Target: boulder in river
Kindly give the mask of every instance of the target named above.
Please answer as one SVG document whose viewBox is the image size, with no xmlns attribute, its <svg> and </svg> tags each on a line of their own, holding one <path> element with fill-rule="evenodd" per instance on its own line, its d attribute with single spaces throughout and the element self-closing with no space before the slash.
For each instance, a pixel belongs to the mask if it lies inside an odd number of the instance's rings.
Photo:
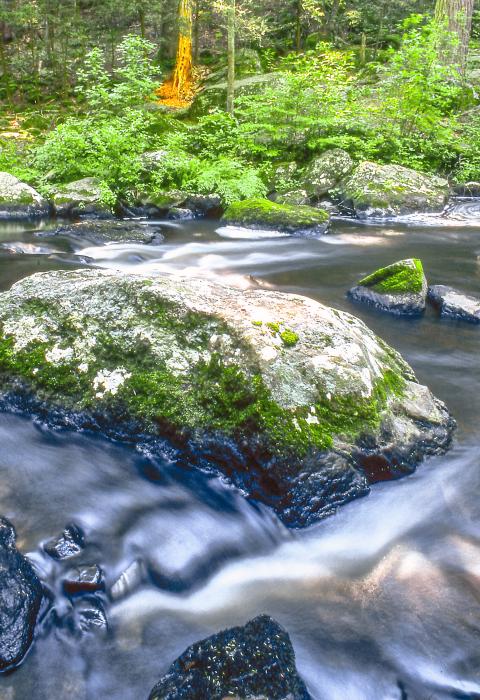
<svg viewBox="0 0 480 700">
<path fill-rule="evenodd" d="M 329 215 L 325 210 L 307 206 L 300 206 L 285 204 L 278 204 L 267 199 L 258 198 L 236 202 L 230 205 L 225 212 L 223 219 L 229 223 L 235 224 L 249 228 L 273 229 L 292 233 L 317 235 L 325 233 L 328 227 Z"/>
<path fill-rule="evenodd" d="M 15 542 L 16 538 L 14 527 L 5 519 L 0 517 L 0 672 L 4 672 L 16 666 L 21 662 L 28 650 L 33 640 L 35 626 L 43 595 L 41 584 L 28 560 L 18 552 Z"/>
<path fill-rule="evenodd" d="M 93 428 L 128 441 L 162 438 L 174 446 L 182 464 L 220 471 L 250 496 L 273 507 L 287 524 L 300 527 L 332 513 L 338 505 L 368 492 L 370 482 L 411 472 L 424 455 L 443 451 L 449 446 L 453 425 L 446 407 L 421 386 L 404 360 L 356 318 L 304 297 L 265 290 L 240 291 L 208 280 L 171 276 L 152 277 L 101 270 L 52 271 L 25 278 L 0 296 L 0 391 L 6 404 L 19 406 L 72 426 Z"/>
<path fill-rule="evenodd" d="M 44 544 L 44 549 L 47 554 L 54 559 L 62 560 L 71 558 L 79 554 L 85 548 L 85 538 L 82 529 L 73 522 L 65 528 L 61 535 L 50 540 Z"/>
<path fill-rule="evenodd" d="M 240 700 L 309 700 L 310 696 L 296 669 L 294 651 L 288 634 L 273 618 L 263 615 L 252 620 L 243 627 L 235 627 L 212 636 L 189 647 L 172 665 L 167 673 L 152 690 L 149 700 L 222 700 L 229 698 Z"/>
<path fill-rule="evenodd" d="M 88 218 L 112 218 L 112 214 L 111 207 L 105 203 L 105 199 L 113 199 L 113 194 L 106 184 L 98 178 L 94 177 L 88 177 L 70 183 L 59 185 L 53 190 L 53 202 L 57 216 Z"/>
<path fill-rule="evenodd" d="M 449 192 L 449 184 L 445 179 L 419 172 L 394 164 L 382 165 L 366 161 L 359 164 L 352 174 L 343 180 L 338 187 L 345 204 L 350 205 L 358 217 L 362 218 L 375 217 L 388 217 L 419 212 L 434 211 L 441 211 L 446 203 Z"/>
<path fill-rule="evenodd" d="M 301 180 L 301 185 L 307 192 L 311 196 L 319 197 L 326 194 L 330 191 L 344 178 L 353 170 L 354 164 L 352 159 L 347 152 L 341 149 L 332 149 L 311 160 L 305 168 Z"/>
<path fill-rule="evenodd" d="M 440 316 L 447 317 L 456 320 L 464 321 L 476 324 L 480 324 L 480 298 L 467 295 L 448 286 L 440 285 L 435 285 L 428 288 L 428 298 L 431 303 L 440 310 Z"/>
<path fill-rule="evenodd" d="M 356 286 L 349 290 L 349 297 L 357 302 L 367 303 L 381 310 L 397 315 L 415 316 L 424 312 L 426 304 L 427 284 L 421 261 L 417 259 L 406 259 L 380 269 L 362 279 Z"/>
<path fill-rule="evenodd" d="M 50 213 L 50 206 L 46 200 L 33 188 L 7 172 L 0 172 L 0 220 L 9 219 L 22 219 L 46 216 Z"/>
<path fill-rule="evenodd" d="M 60 225 L 53 231 L 40 231 L 37 235 L 41 237 L 46 237 L 54 235 L 70 238 L 84 244 L 102 245 L 108 243 L 130 243 L 149 244 L 153 242 L 159 243 L 163 240 L 163 236 L 159 230 L 153 227 L 137 221 L 127 220 L 92 220 Z"/>
</svg>

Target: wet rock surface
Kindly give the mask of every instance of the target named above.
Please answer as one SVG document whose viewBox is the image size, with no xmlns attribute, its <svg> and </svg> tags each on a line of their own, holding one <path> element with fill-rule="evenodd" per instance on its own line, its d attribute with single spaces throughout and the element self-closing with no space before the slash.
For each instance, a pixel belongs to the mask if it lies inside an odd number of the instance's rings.
<svg viewBox="0 0 480 700">
<path fill-rule="evenodd" d="M 454 426 L 444 405 L 419 383 L 405 361 L 356 318 L 303 297 L 261 290 L 240 291 L 210 281 L 170 276 L 153 278 L 94 270 L 39 274 L 21 281 L 0 297 L 2 392 L 5 401 L 43 415 L 51 422 L 91 428 L 130 442 L 167 445 L 182 464 L 221 472 L 251 497 L 270 506 L 290 525 L 302 526 L 331 513 L 337 505 L 364 494 L 375 477 L 365 476 L 363 454 L 383 461 L 382 477 L 412 471 L 424 455 L 441 452 L 448 447 Z M 68 532 L 51 546 L 54 556 L 77 551 L 80 545 L 75 533 Z"/>
<path fill-rule="evenodd" d="M 82 243 L 86 241 L 94 245 L 102 245 L 106 243 L 138 243 L 142 244 L 159 243 L 163 241 L 163 236 L 158 229 L 136 221 L 122 220 L 93 220 L 61 225 L 53 231 L 43 231 L 38 234 L 42 236 L 59 236 L 74 239 Z"/>
<path fill-rule="evenodd" d="M 43 547 L 45 552 L 54 559 L 59 560 L 69 559 L 79 554 L 85 548 L 85 537 L 81 528 L 74 524 L 69 524 L 65 529 L 61 535 L 46 542 Z"/>
<path fill-rule="evenodd" d="M 35 626 L 42 599 L 42 588 L 32 566 L 24 556 L 17 551 L 15 530 L 9 521 L 4 518 L 0 518 L 0 672 L 4 672 L 18 665 L 26 654 L 33 640 Z"/>
<path fill-rule="evenodd" d="M 439 311 L 441 316 L 455 320 L 463 321 L 475 324 L 480 324 L 480 298 L 467 295 L 450 287 L 442 285 L 435 285 L 428 288 L 428 299 Z"/>
<path fill-rule="evenodd" d="M 382 311 L 396 315 L 417 316 L 423 313 L 426 305 L 427 283 L 420 260 L 412 259 L 407 259 L 380 269 L 363 279 L 354 287 L 349 290 L 348 295 L 353 301 L 368 304 Z"/>
<path fill-rule="evenodd" d="M 50 213 L 50 206 L 46 200 L 33 188 L 7 172 L 0 172 L 0 220 L 17 219 L 25 219 L 46 216 Z"/>
<path fill-rule="evenodd" d="M 242 700 L 309 700 L 310 696 L 304 683 L 296 671 L 294 650 L 287 632 L 271 618 L 265 615 L 256 618 L 242 627 L 235 627 L 210 637 L 190 647 L 173 663 L 165 677 L 152 690 L 149 700 L 222 700 L 227 697 Z"/>
<path fill-rule="evenodd" d="M 103 570 L 97 565 L 85 565 L 69 571 L 63 582 L 63 589 L 66 594 L 72 596 L 103 590 L 105 586 Z"/>
</svg>

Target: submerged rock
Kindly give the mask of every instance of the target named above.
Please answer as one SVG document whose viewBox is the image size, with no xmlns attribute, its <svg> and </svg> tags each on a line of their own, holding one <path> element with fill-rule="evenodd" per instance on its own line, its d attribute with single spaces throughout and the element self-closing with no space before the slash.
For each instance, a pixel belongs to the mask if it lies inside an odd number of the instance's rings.
<svg viewBox="0 0 480 700">
<path fill-rule="evenodd" d="M 57 186 L 54 190 L 53 195 L 53 202 L 57 216 L 64 216 L 86 218 L 112 218 L 112 213 L 110 207 L 105 204 L 105 195 L 113 199 L 113 194 L 109 189 L 107 185 L 98 178 L 92 177 L 88 177 L 80 180 Z"/>
<path fill-rule="evenodd" d="M 466 295 L 459 291 L 447 286 L 439 285 L 435 285 L 428 288 L 428 298 L 434 306 L 438 307 L 441 316 L 476 324 L 480 324 L 480 298 Z"/>
<path fill-rule="evenodd" d="M 129 441 L 144 441 L 147 436 L 167 438 L 185 463 L 220 471 L 252 497 L 272 506 L 288 525 L 304 525 L 333 512 L 336 506 L 368 492 L 369 482 L 378 479 L 370 464 L 382 464 L 382 479 L 412 471 L 424 455 L 444 450 L 449 444 L 453 425 L 446 408 L 415 380 L 411 367 L 358 319 L 307 298 L 264 290 L 239 291 L 207 280 L 170 276 L 146 277 L 102 270 L 53 271 L 25 278 L 0 296 L 0 389 L 5 401 L 22 405 L 69 425 L 86 426 Z"/>
<path fill-rule="evenodd" d="M 45 552 L 54 559 L 61 560 L 67 559 L 77 555 L 85 548 L 85 539 L 84 534 L 80 527 L 74 524 L 70 524 L 65 529 L 61 535 L 46 542 L 43 547 Z"/>
<path fill-rule="evenodd" d="M 413 316 L 421 314 L 426 308 L 427 284 L 421 261 L 417 259 L 406 259 L 380 269 L 360 281 L 358 285 L 349 290 L 349 296 L 355 301 L 369 304 L 381 310 L 397 315 L 404 315 Z"/>
<path fill-rule="evenodd" d="M 63 589 L 66 594 L 71 596 L 84 594 L 90 592 L 95 592 L 104 589 L 105 585 L 104 580 L 104 575 L 102 569 L 97 565 L 89 565 L 78 567 L 68 572 L 67 576 L 63 581 Z"/>
<path fill-rule="evenodd" d="M 353 170 L 354 165 L 353 161 L 348 153 L 341 149 L 332 149 L 325 152 L 311 161 L 306 167 L 303 174 L 302 182 L 302 186 L 307 192 L 311 196 L 319 197 L 328 193 L 346 176 Z"/>
<path fill-rule="evenodd" d="M 36 621 L 42 599 L 42 587 L 30 563 L 18 551 L 15 544 L 16 537 L 14 527 L 5 519 L 0 517 L 0 672 L 7 671 L 20 663 L 24 657 L 32 643 Z"/>
<path fill-rule="evenodd" d="M 266 615 L 255 618 L 243 627 L 236 627 L 217 634 L 191 646 L 174 662 L 165 676 L 153 689 L 148 700 L 223 700 L 228 697 L 243 700 L 308 700 L 310 696 L 296 669 L 294 651 L 288 634 L 276 621 Z"/>
<path fill-rule="evenodd" d="M 0 220 L 5 219 L 21 219 L 46 216 L 50 213 L 50 207 L 47 201 L 33 188 L 7 172 L 0 172 Z"/>
<path fill-rule="evenodd" d="M 137 221 L 121 220 L 94 220 L 92 221 L 85 221 L 59 226 L 53 232 L 43 231 L 38 234 L 40 236 L 46 236 L 57 235 L 75 239 L 83 243 L 87 242 L 96 245 L 102 245 L 106 243 L 137 243 L 148 244 L 154 242 L 161 242 L 164 236 L 156 229 L 152 227 L 141 223 Z"/>
<path fill-rule="evenodd" d="M 299 206 L 284 204 L 278 204 L 269 200 L 258 198 L 233 203 L 227 209 L 223 218 L 227 222 L 253 228 L 268 228 L 295 233 L 303 233 L 322 234 L 326 232 L 329 221 L 329 214 L 324 210 L 308 206 Z"/>
<path fill-rule="evenodd" d="M 382 165 L 366 161 L 360 164 L 353 173 L 339 184 L 338 188 L 345 203 L 351 205 L 359 218 L 374 217 L 387 217 L 418 212 L 433 211 L 441 211 L 446 203 L 449 192 L 449 185 L 447 181 L 438 177 L 422 173 L 397 165 Z"/>
</svg>

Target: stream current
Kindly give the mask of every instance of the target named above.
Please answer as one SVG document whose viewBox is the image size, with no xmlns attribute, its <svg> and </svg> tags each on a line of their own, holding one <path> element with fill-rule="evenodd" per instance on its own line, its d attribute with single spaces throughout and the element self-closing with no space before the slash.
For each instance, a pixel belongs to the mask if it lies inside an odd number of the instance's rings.
<svg viewBox="0 0 480 700">
<path fill-rule="evenodd" d="M 0 700 L 145 700 L 153 686 L 186 646 L 224 628 L 243 623 L 260 613 L 270 614 L 288 629 L 296 651 L 298 668 L 314 700 L 366 700 L 480 698 L 480 332 L 478 326 L 439 319 L 430 307 L 422 319 L 399 319 L 351 303 L 344 293 L 361 277 L 379 267 L 407 257 L 421 257 L 430 284 L 449 284 L 467 293 L 480 294 L 480 200 L 456 201 L 445 216 L 412 217 L 393 222 L 335 222 L 329 235 L 314 240 L 223 227 L 215 221 L 156 222 L 166 241 L 158 246 L 116 244 L 75 250 L 68 239 L 43 235 L 56 224 L 0 224 L 0 289 L 8 289 L 13 282 L 35 272 L 91 265 L 151 274 L 178 272 L 214 278 L 242 288 L 254 285 L 303 294 L 358 316 L 405 357 L 423 383 L 448 405 L 459 425 L 453 448 L 446 456 L 429 459 L 408 479 L 375 485 L 370 496 L 343 507 L 335 516 L 303 531 L 288 531 L 268 509 L 248 501 L 216 476 L 185 471 L 160 458 L 152 460 L 127 447 L 93 435 L 51 430 L 21 415 L 0 414 L 0 512 L 16 525 L 19 548 L 30 556 L 52 592 L 53 606 L 38 626 L 34 645 L 19 670 L 0 678 Z M 67 566 L 48 559 L 40 545 L 73 521 L 84 528 L 88 545 L 77 562 L 97 563 L 104 569 L 108 589 L 122 576 L 113 601 L 104 600 L 109 629 L 81 633 L 60 587 Z"/>
</svg>

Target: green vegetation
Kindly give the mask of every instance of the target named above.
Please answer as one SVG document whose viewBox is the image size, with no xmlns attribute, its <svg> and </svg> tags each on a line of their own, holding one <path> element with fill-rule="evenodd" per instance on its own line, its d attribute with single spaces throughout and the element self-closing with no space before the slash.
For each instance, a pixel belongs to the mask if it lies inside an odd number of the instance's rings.
<svg viewBox="0 0 480 700">
<path fill-rule="evenodd" d="M 425 280 L 422 262 L 416 259 L 401 261 L 380 269 L 359 281 L 359 285 L 370 288 L 380 293 L 400 294 L 405 293 L 416 293 L 421 292 L 424 286 Z"/>
</svg>

